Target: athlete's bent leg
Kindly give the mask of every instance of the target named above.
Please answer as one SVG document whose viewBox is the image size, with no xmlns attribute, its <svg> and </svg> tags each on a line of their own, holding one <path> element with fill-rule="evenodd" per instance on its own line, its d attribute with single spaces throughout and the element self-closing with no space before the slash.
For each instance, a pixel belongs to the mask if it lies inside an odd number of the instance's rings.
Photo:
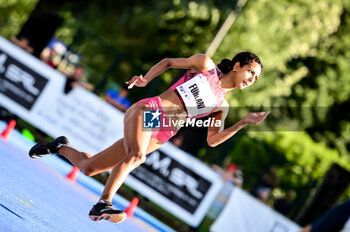
<svg viewBox="0 0 350 232">
<path fill-rule="evenodd" d="M 125 176 L 120 174 L 121 169 L 118 163 L 112 170 L 106 185 L 103 193 L 98 203 L 94 205 L 89 214 L 90 218 L 95 221 L 107 220 L 116 223 L 122 222 L 126 218 L 126 214 L 124 211 L 113 209 L 111 202 L 117 190 L 125 179 L 128 173 L 124 172 Z M 158 140 L 151 139 L 148 147 L 147 154 L 159 148 L 161 145 Z"/>
<path fill-rule="evenodd" d="M 151 139 L 151 132 L 142 131 L 142 108 L 145 107 L 144 103 L 135 103 L 127 112 L 124 118 L 124 148 L 127 154 L 114 167 L 108 179 L 99 202 L 95 205 L 94 205 L 89 214 L 90 218 L 95 221 L 108 220 L 114 223 L 118 223 L 122 221 L 126 218 L 126 213 L 112 208 L 112 200 L 116 192 L 124 181 L 129 173 L 135 168 L 145 161 L 145 157 L 147 153 L 157 149 L 162 145 L 156 142 L 150 143 Z"/>
<path fill-rule="evenodd" d="M 126 153 L 125 157 L 113 168 L 101 197 L 101 201 L 102 200 L 110 202 L 113 198 L 115 194 L 125 180 L 127 176 L 130 172 L 141 164 L 146 160 L 146 154 L 147 154 L 159 148 L 162 144 L 154 140 L 151 140 L 151 131 L 144 131 L 142 123 L 143 123 L 143 113 L 142 111 L 147 105 L 143 103 L 136 103 L 128 110 L 124 118 L 124 146 Z"/>
<path fill-rule="evenodd" d="M 81 170 L 85 175 L 92 176 L 97 174 L 111 169 L 125 156 L 124 142 L 123 138 L 119 140 L 106 149 L 100 152 L 93 156 L 87 153 L 79 151 L 69 146 L 68 140 L 65 136 L 61 136 L 48 143 L 44 144 L 35 144 L 30 150 L 28 155 L 32 158 L 37 158 L 45 156 L 49 154 L 58 154 L 62 155 Z"/>
<path fill-rule="evenodd" d="M 104 172 L 113 168 L 125 155 L 125 151 L 123 143 L 124 143 L 124 139 L 120 139 L 109 147 L 93 156 L 89 154 L 79 151 L 67 146 L 64 146 L 59 149 L 59 153 L 61 154 L 69 160 L 83 172 L 86 176 L 92 176 Z"/>
</svg>

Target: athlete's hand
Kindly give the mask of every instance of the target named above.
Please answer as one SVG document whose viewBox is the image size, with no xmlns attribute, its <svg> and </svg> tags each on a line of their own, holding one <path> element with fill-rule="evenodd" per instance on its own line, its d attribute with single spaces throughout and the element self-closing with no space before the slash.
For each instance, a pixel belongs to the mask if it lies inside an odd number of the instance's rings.
<svg viewBox="0 0 350 232">
<path fill-rule="evenodd" d="M 264 120 L 270 112 L 266 112 L 250 113 L 244 117 L 241 121 L 242 123 L 246 124 L 250 124 L 257 125 L 263 121 L 265 121 Z"/>
<path fill-rule="evenodd" d="M 126 84 L 130 85 L 128 86 L 128 90 L 129 89 L 133 88 L 134 85 L 138 87 L 145 87 L 148 83 L 148 82 L 145 78 L 144 79 L 142 75 L 138 76 L 135 76 L 131 78 L 131 80 L 126 82 Z"/>
</svg>

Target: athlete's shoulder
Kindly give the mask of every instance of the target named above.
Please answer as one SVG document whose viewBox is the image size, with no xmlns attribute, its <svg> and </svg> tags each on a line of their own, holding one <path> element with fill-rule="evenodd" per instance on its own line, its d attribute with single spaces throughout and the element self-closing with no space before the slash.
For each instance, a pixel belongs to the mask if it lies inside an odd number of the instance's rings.
<svg viewBox="0 0 350 232">
<path fill-rule="evenodd" d="M 195 54 L 189 58 L 193 64 L 193 70 L 199 72 L 204 72 L 212 69 L 216 67 L 214 63 L 210 57 L 208 55 L 204 54 Z"/>
</svg>

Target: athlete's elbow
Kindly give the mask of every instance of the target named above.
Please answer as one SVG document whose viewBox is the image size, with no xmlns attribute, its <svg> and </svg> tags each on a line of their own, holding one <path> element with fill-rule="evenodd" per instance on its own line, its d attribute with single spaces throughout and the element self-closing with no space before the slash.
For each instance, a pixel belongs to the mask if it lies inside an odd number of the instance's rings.
<svg viewBox="0 0 350 232">
<path fill-rule="evenodd" d="M 218 145 L 214 143 L 209 143 L 207 144 L 211 147 L 216 147 Z"/>
<path fill-rule="evenodd" d="M 209 138 L 208 140 L 207 138 L 207 142 L 210 147 L 215 147 L 220 143 L 218 143 L 215 141 Z"/>
<path fill-rule="evenodd" d="M 164 58 L 164 59 L 159 62 L 166 68 L 164 69 L 168 69 L 172 67 L 172 63 L 170 58 Z"/>
</svg>

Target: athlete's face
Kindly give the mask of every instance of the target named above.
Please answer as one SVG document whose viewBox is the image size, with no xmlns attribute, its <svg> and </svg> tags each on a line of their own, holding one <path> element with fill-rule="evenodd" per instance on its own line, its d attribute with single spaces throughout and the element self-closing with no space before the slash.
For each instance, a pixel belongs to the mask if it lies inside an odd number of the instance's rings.
<svg viewBox="0 0 350 232">
<path fill-rule="evenodd" d="M 240 66 L 238 61 L 235 65 L 234 68 L 235 71 L 232 71 L 234 76 L 233 80 L 234 82 L 234 87 L 238 88 L 239 89 L 243 89 L 250 86 L 259 78 L 261 71 L 261 65 L 255 61 L 251 63 L 243 66 L 243 67 Z"/>
</svg>

